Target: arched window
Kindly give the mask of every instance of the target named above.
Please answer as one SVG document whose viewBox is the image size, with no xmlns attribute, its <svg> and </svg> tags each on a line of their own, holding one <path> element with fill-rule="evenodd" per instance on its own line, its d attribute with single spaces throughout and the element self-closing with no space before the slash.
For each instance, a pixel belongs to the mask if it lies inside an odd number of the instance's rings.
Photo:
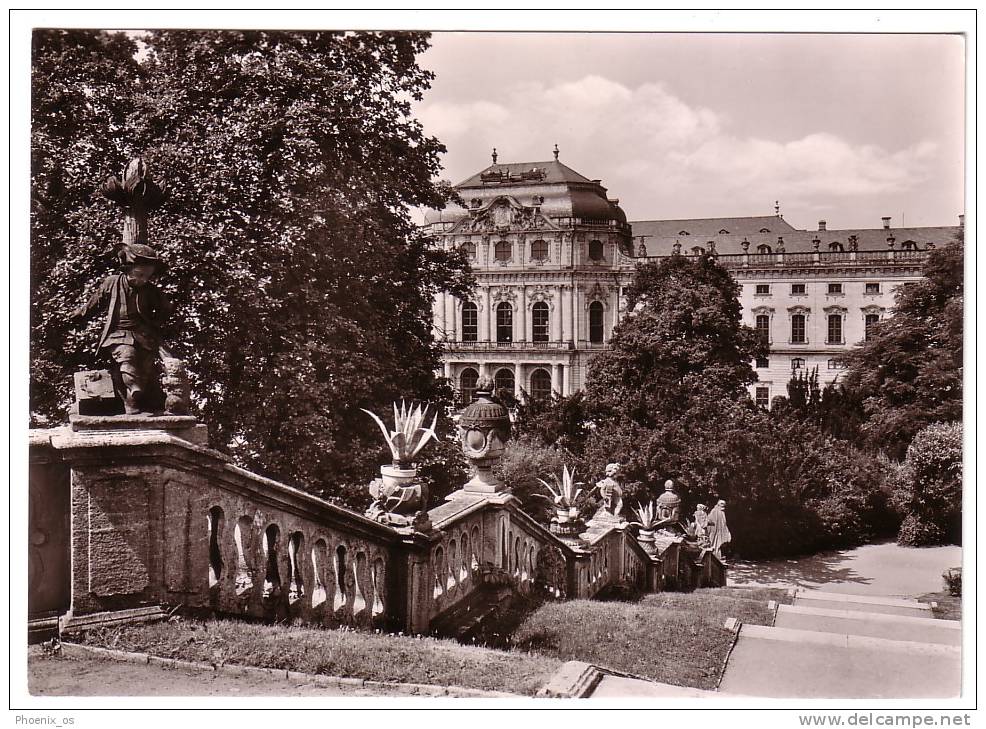
<svg viewBox="0 0 986 729">
<path fill-rule="evenodd" d="M 805 358 L 793 358 L 791 361 L 792 370 L 796 370 L 805 368 Z"/>
<path fill-rule="evenodd" d="M 917 244 L 911 240 L 907 240 L 902 243 L 901 250 L 911 251 L 919 249 L 918 248 Z"/>
<path fill-rule="evenodd" d="M 478 339 L 478 309 L 476 303 L 467 301 L 462 304 L 462 342 L 476 342 Z"/>
<path fill-rule="evenodd" d="M 720 235 L 729 234 L 729 231 L 726 229 L 721 229 L 719 232 Z"/>
<path fill-rule="evenodd" d="M 465 254 L 470 261 L 475 261 L 476 259 L 477 248 L 475 242 L 466 242 L 462 244 L 461 249 Z"/>
<path fill-rule="evenodd" d="M 590 260 L 595 261 L 601 261 L 604 257 L 604 251 L 602 242 L 594 239 L 589 241 L 588 248 L 588 255 Z"/>
<path fill-rule="evenodd" d="M 834 241 L 829 244 L 829 250 L 832 252 L 844 252 L 844 246 L 840 242 Z"/>
<path fill-rule="evenodd" d="M 496 243 L 494 249 L 494 256 L 496 261 L 509 261 L 511 258 L 511 244 L 507 241 L 501 240 Z"/>
<path fill-rule="evenodd" d="M 757 248 L 757 252 L 760 254 L 769 254 L 773 251 L 770 245 L 764 244 L 760 244 Z"/>
<path fill-rule="evenodd" d="M 548 304 L 542 301 L 538 301 L 532 307 L 532 342 L 549 342 L 549 320 L 550 314 Z"/>
<path fill-rule="evenodd" d="M 538 368 L 531 374 L 531 395 L 532 399 L 545 401 L 549 399 L 551 395 L 552 384 L 549 372 L 542 368 Z"/>
<path fill-rule="evenodd" d="M 507 368 L 502 368 L 495 373 L 495 386 L 497 390 L 503 389 L 508 391 L 512 395 L 515 391 L 515 377 L 513 371 Z"/>
<path fill-rule="evenodd" d="M 472 368 L 465 368 L 460 374 L 459 380 L 460 402 L 463 405 L 467 405 L 472 402 L 476 388 L 479 376 L 477 371 Z"/>
<path fill-rule="evenodd" d="M 506 302 L 502 302 L 497 306 L 496 313 L 496 341 L 501 343 L 508 342 L 512 342 L 513 326 L 512 307 L 510 303 Z"/>
<path fill-rule="evenodd" d="M 763 228 L 758 232 L 763 233 L 768 233 L 771 231 L 767 228 Z"/>
<path fill-rule="evenodd" d="M 531 255 L 530 253 L 531 260 L 543 261 L 548 259 L 548 243 L 544 240 L 539 239 L 531 242 Z"/>
<path fill-rule="evenodd" d="M 604 315 L 604 308 L 602 303 L 598 301 L 594 301 L 589 306 L 589 341 L 593 343 L 602 343 L 604 340 L 604 327 L 603 323 Z"/>
<path fill-rule="evenodd" d="M 763 342 L 768 343 L 770 342 L 770 314 L 760 314 L 756 316 L 755 327 L 757 333 L 761 338 Z"/>
</svg>

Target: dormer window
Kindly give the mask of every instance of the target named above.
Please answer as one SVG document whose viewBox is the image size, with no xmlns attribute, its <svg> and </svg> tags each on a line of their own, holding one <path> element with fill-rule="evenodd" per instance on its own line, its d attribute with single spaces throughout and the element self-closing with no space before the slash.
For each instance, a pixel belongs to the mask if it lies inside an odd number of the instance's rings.
<svg viewBox="0 0 986 729">
<path fill-rule="evenodd" d="M 719 229 L 719 234 L 722 235 L 729 234 L 729 231 L 725 229 L 721 229 L 720 231 Z"/>
<path fill-rule="evenodd" d="M 913 240 L 909 240 L 902 243 L 901 249 L 907 251 L 913 251 L 918 249 L 917 245 Z"/>
<path fill-rule="evenodd" d="M 758 232 L 763 233 L 767 233 L 771 232 L 770 229 L 767 228 L 763 228 Z"/>
<path fill-rule="evenodd" d="M 766 244 L 762 244 L 757 247 L 757 252 L 760 254 L 770 254 L 772 251 L 771 246 Z"/>
<path fill-rule="evenodd" d="M 680 231 L 678 233 L 679 236 L 686 236 L 691 234 L 688 231 L 684 230 Z"/>
<path fill-rule="evenodd" d="M 705 248 L 699 246 L 695 246 L 691 249 L 693 255 L 698 256 L 705 254 Z"/>
<path fill-rule="evenodd" d="M 829 250 L 832 252 L 844 252 L 844 246 L 839 242 L 834 241 L 829 244 Z"/>
</svg>

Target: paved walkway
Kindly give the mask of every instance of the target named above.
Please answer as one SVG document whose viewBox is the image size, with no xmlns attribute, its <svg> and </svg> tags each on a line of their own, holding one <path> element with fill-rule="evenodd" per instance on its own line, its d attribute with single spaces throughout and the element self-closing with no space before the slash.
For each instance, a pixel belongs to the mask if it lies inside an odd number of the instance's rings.
<svg viewBox="0 0 986 729">
<path fill-rule="evenodd" d="M 860 546 L 854 549 L 824 552 L 810 557 L 756 563 L 737 561 L 729 564 L 728 581 L 729 586 L 798 587 L 822 589 L 826 591 L 852 594 L 914 597 L 943 590 L 942 572 L 947 568 L 960 566 L 962 560 L 961 547 L 953 546 L 922 548 L 901 547 L 893 543 Z"/>
</svg>

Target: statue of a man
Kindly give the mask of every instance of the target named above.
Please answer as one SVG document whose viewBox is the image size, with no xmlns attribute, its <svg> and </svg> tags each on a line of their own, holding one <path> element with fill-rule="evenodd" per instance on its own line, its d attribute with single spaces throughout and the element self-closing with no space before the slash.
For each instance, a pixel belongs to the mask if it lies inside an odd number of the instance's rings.
<svg viewBox="0 0 986 729">
<path fill-rule="evenodd" d="M 622 498 L 623 490 L 621 483 L 622 479 L 622 467 L 620 463 L 608 463 L 605 470 L 606 477 L 596 484 L 603 501 L 603 508 L 608 512 L 616 516 L 620 516 L 623 508 L 623 502 Z"/>
<path fill-rule="evenodd" d="M 123 401 L 126 413 L 152 412 L 165 406 L 158 377 L 158 353 L 161 343 L 160 328 L 171 312 L 171 305 L 167 298 L 151 281 L 167 268 L 155 251 L 148 244 L 122 244 L 115 252 L 122 272 L 109 275 L 104 279 L 89 300 L 70 314 L 70 320 L 79 321 L 88 317 L 96 310 L 105 307 L 105 319 L 97 350 L 111 361 L 111 371 L 115 389 Z"/>
<path fill-rule="evenodd" d="M 721 557 L 721 548 L 732 539 L 726 521 L 725 510 L 725 501 L 720 499 L 708 514 L 708 535 L 712 550 L 717 556 Z"/>
</svg>

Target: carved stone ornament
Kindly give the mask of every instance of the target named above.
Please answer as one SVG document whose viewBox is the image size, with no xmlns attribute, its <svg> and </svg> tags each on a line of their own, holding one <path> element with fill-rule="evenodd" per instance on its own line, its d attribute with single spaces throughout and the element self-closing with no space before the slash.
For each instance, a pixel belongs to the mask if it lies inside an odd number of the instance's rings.
<svg viewBox="0 0 986 729">
<path fill-rule="evenodd" d="M 665 483 L 665 491 L 658 498 L 656 503 L 659 522 L 678 522 L 680 518 L 681 497 L 675 492 L 674 483 L 670 478 Z"/>
<path fill-rule="evenodd" d="M 490 287 L 490 293 L 491 301 L 496 302 L 507 301 L 511 303 L 515 303 L 517 299 L 517 294 L 511 287 Z"/>
</svg>

